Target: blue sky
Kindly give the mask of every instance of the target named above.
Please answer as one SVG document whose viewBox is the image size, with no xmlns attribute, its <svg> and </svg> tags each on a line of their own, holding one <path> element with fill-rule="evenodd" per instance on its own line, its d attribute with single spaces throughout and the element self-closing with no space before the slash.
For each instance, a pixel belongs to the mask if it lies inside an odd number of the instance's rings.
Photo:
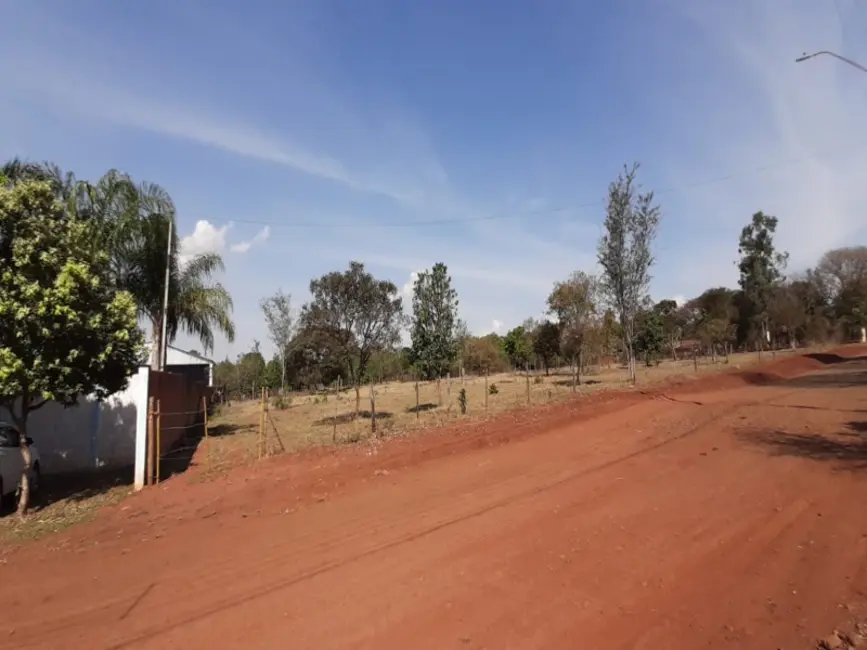
<svg viewBox="0 0 867 650">
<path fill-rule="evenodd" d="M 865 243 L 867 232 L 867 130 L 864 119 L 867 75 L 827 57 L 795 65 L 801 52 L 828 48 L 867 63 L 867 8 L 853 0 L 739 0 L 724 2 L 612 0 L 608 2 L 487 0 L 431 2 L 296 0 L 153 0 L 137 3 L 102 0 L 33 0 L 2 3 L 0 62 L 4 91 L 0 95 L 0 156 L 52 160 L 83 178 L 95 178 L 112 166 L 166 187 L 177 204 L 186 253 L 216 250 L 226 259 L 225 283 L 233 294 L 238 337 L 233 346 L 219 340 L 213 356 L 236 355 L 257 338 L 270 351 L 258 303 L 281 287 L 301 306 L 310 278 L 360 259 L 377 275 L 408 291 L 413 273 L 441 260 L 448 265 L 460 298 L 462 315 L 476 333 L 508 329 L 530 316 L 540 317 L 552 283 L 576 269 L 593 271 L 607 184 L 626 162 L 641 161 L 643 185 L 657 190 L 663 212 L 652 289 L 653 297 L 691 297 L 711 285 L 736 283 L 737 232 L 759 208 L 780 218 L 779 245 L 791 252 L 791 270 L 803 269 L 830 247 Z M 183 337 L 177 344 L 201 347 Z"/>
</svg>

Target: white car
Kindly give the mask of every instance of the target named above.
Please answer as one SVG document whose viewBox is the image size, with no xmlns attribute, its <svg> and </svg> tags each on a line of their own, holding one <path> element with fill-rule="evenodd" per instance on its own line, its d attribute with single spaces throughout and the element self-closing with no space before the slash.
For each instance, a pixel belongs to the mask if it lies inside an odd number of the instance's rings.
<svg viewBox="0 0 867 650">
<path fill-rule="evenodd" d="M 21 436 L 15 424 L 0 420 L 0 500 L 17 493 L 23 473 L 24 462 L 21 453 L 20 446 Z M 33 443 L 32 438 L 27 438 L 32 457 L 30 477 L 30 487 L 31 493 L 35 493 L 39 486 L 41 467 L 39 451 Z"/>
</svg>

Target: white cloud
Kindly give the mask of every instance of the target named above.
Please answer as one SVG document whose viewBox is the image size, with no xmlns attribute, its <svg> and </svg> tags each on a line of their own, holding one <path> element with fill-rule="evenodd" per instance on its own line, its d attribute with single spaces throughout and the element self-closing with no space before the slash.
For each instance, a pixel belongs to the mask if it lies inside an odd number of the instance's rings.
<svg viewBox="0 0 867 650">
<path fill-rule="evenodd" d="M 189 235 L 183 237 L 180 242 L 179 254 L 180 262 L 184 264 L 197 255 L 208 253 L 222 253 L 226 247 L 226 236 L 232 224 L 227 224 L 218 228 L 206 220 L 198 220 L 195 225 L 193 232 Z"/>
<path fill-rule="evenodd" d="M 418 278 L 420 271 L 412 271 L 408 280 L 401 288 L 400 294 L 403 299 L 405 308 L 407 306 L 411 307 L 411 303 L 414 291 L 414 286 Z"/>
<path fill-rule="evenodd" d="M 261 230 L 250 240 L 244 241 L 231 245 L 230 250 L 236 253 L 245 253 L 249 251 L 251 247 L 257 244 L 263 243 L 269 239 L 270 235 L 270 226 L 266 226 Z"/>
<path fill-rule="evenodd" d="M 494 319 L 491 324 L 491 328 L 494 333 L 500 333 L 504 326 L 504 324 L 501 320 Z"/>
</svg>

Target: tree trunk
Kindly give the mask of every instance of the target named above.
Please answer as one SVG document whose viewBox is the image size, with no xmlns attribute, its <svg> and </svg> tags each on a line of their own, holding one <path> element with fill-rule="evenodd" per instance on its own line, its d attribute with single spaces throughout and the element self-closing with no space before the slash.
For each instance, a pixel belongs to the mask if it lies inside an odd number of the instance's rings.
<svg viewBox="0 0 867 650">
<path fill-rule="evenodd" d="M 152 340 L 151 347 L 152 351 L 151 360 L 151 370 L 158 371 L 162 369 L 162 358 L 161 354 L 162 346 L 162 335 L 161 322 L 156 319 L 152 319 Z"/>
<path fill-rule="evenodd" d="M 285 350 L 281 357 L 281 388 L 280 392 L 281 396 L 285 393 L 285 381 L 286 367 Z"/>
<path fill-rule="evenodd" d="M 30 490 L 30 472 L 32 464 L 32 456 L 28 442 L 27 433 L 28 405 L 22 399 L 22 415 L 18 426 L 20 434 L 20 450 L 23 461 L 23 471 L 21 479 L 21 487 L 18 506 L 18 514 L 22 519 L 26 516 L 29 504 Z"/>
<path fill-rule="evenodd" d="M 579 348 L 576 363 L 576 385 L 581 385 L 581 371 L 583 359 L 583 350 Z"/>
<path fill-rule="evenodd" d="M 355 411 L 356 419 L 360 412 L 360 384 L 356 379 L 355 386 L 356 406 Z"/>
</svg>

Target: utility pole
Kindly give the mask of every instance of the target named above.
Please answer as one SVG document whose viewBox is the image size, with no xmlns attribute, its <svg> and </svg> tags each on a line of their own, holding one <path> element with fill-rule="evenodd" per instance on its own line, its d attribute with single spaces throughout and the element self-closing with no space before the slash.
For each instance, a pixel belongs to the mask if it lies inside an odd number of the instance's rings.
<svg viewBox="0 0 867 650">
<path fill-rule="evenodd" d="M 173 218 L 169 216 L 167 255 L 165 274 L 165 278 L 164 293 L 162 311 L 161 338 L 162 349 L 160 351 L 160 362 L 159 366 L 160 370 L 165 370 L 167 363 L 167 312 L 169 297 L 169 287 L 172 247 L 173 225 Z"/>
<path fill-rule="evenodd" d="M 809 54 L 805 53 L 800 57 L 795 60 L 797 64 L 821 55 L 825 55 L 833 57 L 858 69 L 863 72 L 867 73 L 867 67 L 864 66 L 852 60 L 833 52 L 824 50 Z"/>
</svg>

